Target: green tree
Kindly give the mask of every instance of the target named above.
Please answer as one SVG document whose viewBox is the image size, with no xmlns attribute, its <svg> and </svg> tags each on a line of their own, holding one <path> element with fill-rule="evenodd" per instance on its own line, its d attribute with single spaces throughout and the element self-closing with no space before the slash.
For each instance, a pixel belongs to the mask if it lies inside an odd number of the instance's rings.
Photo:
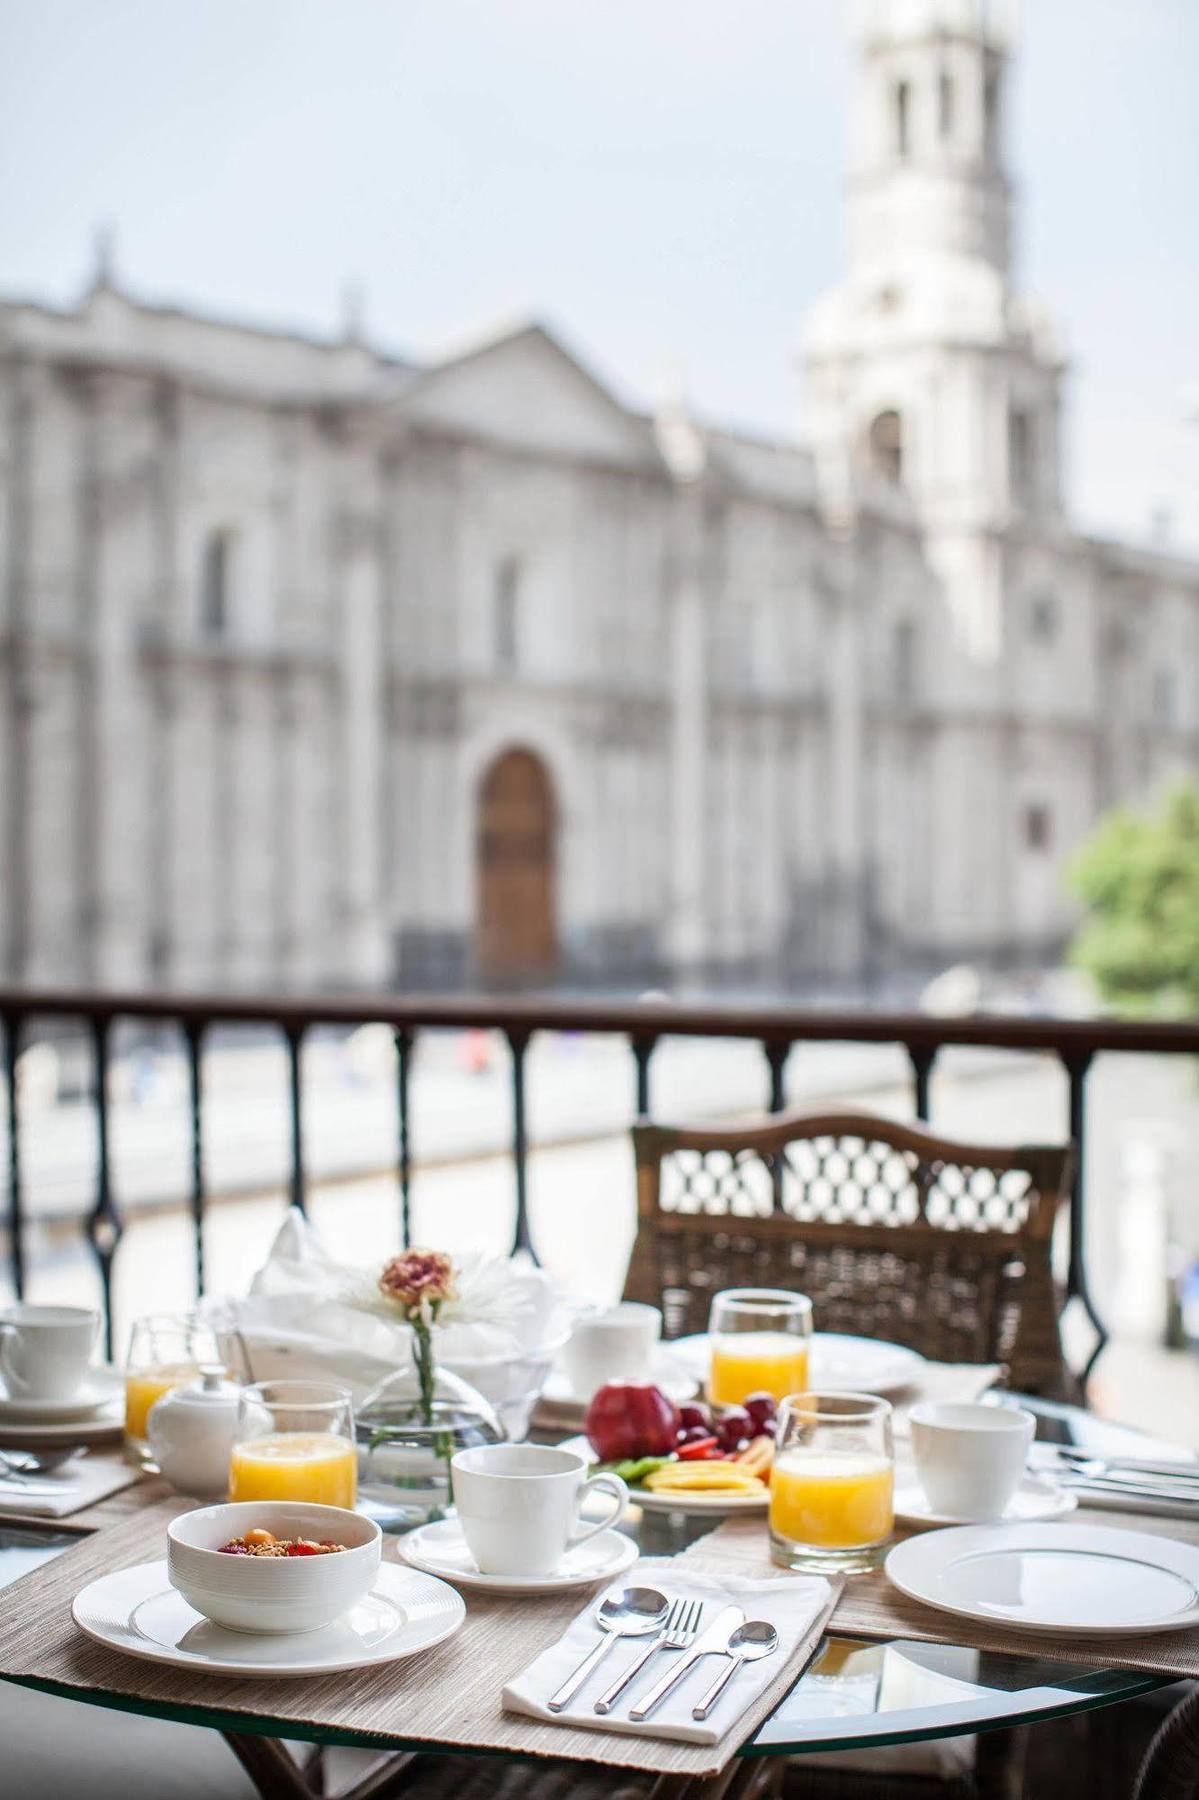
<svg viewBox="0 0 1199 1800">
<path fill-rule="evenodd" d="M 1069 870 L 1070 885 L 1087 910 L 1071 947 L 1071 961 L 1090 974 L 1103 998 L 1121 1010 L 1140 1013 L 1199 1013 L 1199 785 L 1186 779 L 1165 794 L 1154 811 L 1142 814 L 1119 808 L 1102 820 L 1074 858 Z"/>
</svg>

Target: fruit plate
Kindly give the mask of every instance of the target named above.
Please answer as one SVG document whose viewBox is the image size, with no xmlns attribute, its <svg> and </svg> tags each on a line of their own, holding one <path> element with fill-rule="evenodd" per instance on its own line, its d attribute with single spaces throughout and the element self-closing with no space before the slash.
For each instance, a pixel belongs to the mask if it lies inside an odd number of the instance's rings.
<svg viewBox="0 0 1199 1800">
<path fill-rule="evenodd" d="M 708 1514 L 759 1513 L 765 1511 L 769 1503 L 769 1491 L 764 1485 L 760 1494 L 722 1492 L 658 1493 L 635 1486 L 629 1488 L 630 1503 L 648 1512 L 704 1515 Z M 586 1437 L 580 1435 L 566 1441 L 560 1446 L 586 1457 L 590 1463 L 595 1460 L 595 1454 Z"/>
</svg>

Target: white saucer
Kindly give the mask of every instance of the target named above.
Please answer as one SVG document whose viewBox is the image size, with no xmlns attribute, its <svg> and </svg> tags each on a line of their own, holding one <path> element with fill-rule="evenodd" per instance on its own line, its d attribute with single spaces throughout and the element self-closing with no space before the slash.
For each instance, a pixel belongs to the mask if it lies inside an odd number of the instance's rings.
<svg viewBox="0 0 1199 1800">
<path fill-rule="evenodd" d="M 814 1332 L 811 1344 L 810 1384 L 814 1390 L 830 1392 L 865 1392 L 878 1395 L 889 1395 L 903 1391 L 919 1381 L 926 1361 L 919 1353 L 895 1343 L 846 1334 Z M 710 1346 L 707 1334 L 699 1334 L 671 1341 L 670 1349 L 680 1354 L 688 1370 L 706 1383 L 710 1360 Z"/>
<path fill-rule="evenodd" d="M 465 1602 L 448 1584 L 394 1563 L 381 1564 L 373 1590 L 341 1618 L 315 1632 L 261 1635 L 227 1630 L 202 1617 L 169 1585 L 165 1559 L 110 1573 L 85 1587 L 73 1602 L 72 1615 L 81 1632 L 95 1641 L 150 1661 L 221 1674 L 256 1676 L 304 1676 L 355 1669 L 412 1655 L 450 1637 L 465 1620 Z"/>
<path fill-rule="evenodd" d="M 1075 1510 L 1078 1503 L 1077 1495 L 1043 1476 L 1028 1472 L 1024 1477 L 1001 1517 L 992 1523 L 1019 1523 L 1056 1519 Z M 954 1526 L 972 1522 L 959 1517 L 934 1511 L 913 1469 L 897 1466 L 894 1504 L 895 1518 L 909 1525 L 935 1527 Z"/>
<path fill-rule="evenodd" d="M 13 1396 L 0 1389 L 0 1424 L 36 1425 L 55 1424 L 76 1419 L 90 1419 L 103 1408 L 117 1405 L 121 1398 L 112 1377 L 105 1373 L 91 1372 L 74 1395 L 61 1399 L 32 1399 Z"/>
<path fill-rule="evenodd" d="M 553 1594 L 607 1580 L 626 1570 L 641 1554 L 632 1538 L 612 1528 L 567 1552 L 557 1570 L 544 1576 L 495 1575 L 482 1573 L 474 1562 L 457 1519 L 447 1519 L 419 1527 L 398 1541 L 400 1552 L 411 1565 L 464 1588 L 506 1594 Z"/>
<path fill-rule="evenodd" d="M 886 1557 L 885 1574 L 901 1592 L 938 1610 L 1016 1631 L 1099 1638 L 1178 1630 L 1199 1625 L 1199 1546 L 1143 1533 L 1071 1523 L 964 1526 L 916 1535 L 896 1545 Z"/>
</svg>

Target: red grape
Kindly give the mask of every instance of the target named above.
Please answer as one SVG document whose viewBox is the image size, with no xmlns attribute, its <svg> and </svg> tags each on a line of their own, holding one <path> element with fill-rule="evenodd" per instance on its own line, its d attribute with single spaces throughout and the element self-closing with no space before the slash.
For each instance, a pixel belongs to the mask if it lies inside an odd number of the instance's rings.
<svg viewBox="0 0 1199 1800">
<path fill-rule="evenodd" d="M 744 1408 L 758 1433 L 762 1433 L 765 1428 L 773 1424 L 777 1409 L 773 1395 L 764 1391 L 751 1394 L 744 1403 Z"/>
<path fill-rule="evenodd" d="M 737 1450 L 755 1434 L 753 1421 L 750 1415 L 744 1408 L 736 1407 L 725 1411 L 716 1422 L 714 1428 L 724 1449 L 731 1452 Z"/>
<path fill-rule="evenodd" d="M 711 1430 L 711 1416 L 707 1407 L 699 1403 L 683 1404 L 679 1409 L 681 1428 L 686 1429 L 702 1428 L 705 1433 Z"/>
</svg>

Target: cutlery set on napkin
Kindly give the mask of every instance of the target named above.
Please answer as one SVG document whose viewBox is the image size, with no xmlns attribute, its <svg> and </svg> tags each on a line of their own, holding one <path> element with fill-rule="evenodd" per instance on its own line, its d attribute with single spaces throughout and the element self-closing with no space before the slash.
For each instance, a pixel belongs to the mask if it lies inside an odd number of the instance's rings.
<svg viewBox="0 0 1199 1800">
<path fill-rule="evenodd" d="M 1173 1461 L 1114 1456 L 1105 1458 L 1070 1446 L 1037 1444 L 1030 1455 L 1034 1467 L 1051 1474 L 1065 1488 L 1077 1494 L 1080 1504 L 1093 1508 L 1199 1521 L 1199 1461 Z"/>
<path fill-rule="evenodd" d="M 0 1447 L 0 1514 L 38 1518 L 61 1518 L 92 1505 L 138 1480 L 141 1471 L 125 1462 L 119 1453 L 95 1457 L 79 1445 L 52 1452 L 34 1452 Z"/>
<path fill-rule="evenodd" d="M 716 1744 L 795 1660 L 797 1651 L 814 1647 L 814 1627 L 823 1620 L 833 1590 L 821 1577 L 726 1580 L 680 1569 L 675 1562 L 645 1560 L 573 1619 L 565 1634 L 504 1688 L 505 1709 L 584 1728 L 661 1737 L 699 1744 Z"/>
</svg>

